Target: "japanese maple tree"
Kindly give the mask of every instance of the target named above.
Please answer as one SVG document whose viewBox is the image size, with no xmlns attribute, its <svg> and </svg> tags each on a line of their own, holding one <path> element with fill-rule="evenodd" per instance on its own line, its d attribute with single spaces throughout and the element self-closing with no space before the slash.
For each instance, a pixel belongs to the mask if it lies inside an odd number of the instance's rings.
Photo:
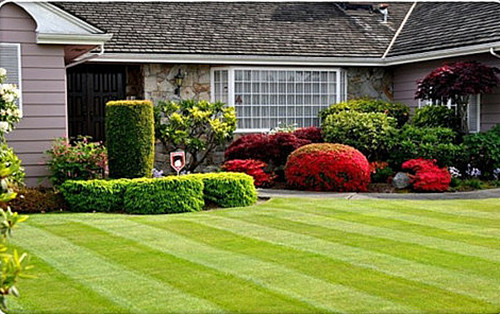
<svg viewBox="0 0 500 314">
<path fill-rule="evenodd" d="M 457 115 L 460 120 L 460 129 L 462 133 L 468 133 L 467 108 L 470 95 L 490 93 L 498 85 L 500 81 L 496 74 L 500 74 L 500 69 L 482 64 L 476 61 L 469 61 L 467 62 L 457 62 L 450 64 L 446 64 L 435 69 L 424 78 L 418 82 L 418 88 L 416 94 L 417 99 L 431 100 L 434 105 L 446 105 L 450 99 L 457 107 Z"/>
</svg>

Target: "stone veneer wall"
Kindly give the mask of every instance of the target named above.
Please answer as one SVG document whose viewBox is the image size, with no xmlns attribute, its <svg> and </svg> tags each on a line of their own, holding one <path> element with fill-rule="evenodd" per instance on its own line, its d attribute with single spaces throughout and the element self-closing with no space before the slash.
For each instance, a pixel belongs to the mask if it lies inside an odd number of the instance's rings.
<svg viewBox="0 0 500 314">
<path fill-rule="evenodd" d="M 185 75 L 181 91 L 181 99 L 189 99 L 210 100 L 210 65 L 183 65 L 161 64 L 148 64 L 143 65 L 144 87 L 144 97 L 155 102 L 159 100 L 169 100 L 178 98 L 174 93 L 175 89 L 175 81 L 174 77 L 178 74 L 179 68 Z"/>
<path fill-rule="evenodd" d="M 357 98 L 368 97 L 390 101 L 393 100 L 393 76 L 392 71 L 382 68 L 352 67 L 347 69 L 347 79 L 348 99 L 353 99 Z"/>
</svg>

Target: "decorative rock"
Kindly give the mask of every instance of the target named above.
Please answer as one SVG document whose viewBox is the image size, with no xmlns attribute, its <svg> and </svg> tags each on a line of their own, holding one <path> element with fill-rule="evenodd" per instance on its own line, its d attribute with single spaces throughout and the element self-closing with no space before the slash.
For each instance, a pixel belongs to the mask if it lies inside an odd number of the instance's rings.
<svg viewBox="0 0 500 314">
<path fill-rule="evenodd" d="M 398 172 L 394 177 L 392 183 L 393 186 L 398 189 L 402 189 L 406 188 L 410 186 L 410 179 L 407 173 L 402 172 Z"/>
</svg>

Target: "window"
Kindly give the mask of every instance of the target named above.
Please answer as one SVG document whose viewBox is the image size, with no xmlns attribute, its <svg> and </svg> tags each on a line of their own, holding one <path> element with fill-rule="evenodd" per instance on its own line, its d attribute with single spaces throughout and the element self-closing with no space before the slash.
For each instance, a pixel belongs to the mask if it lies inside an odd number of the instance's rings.
<svg viewBox="0 0 500 314">
<path fill-rule="evenodd" d="M 21 51 L 20 44 L 6 43 L 0 43 L 0 67 L 6 69 L 7 73 L 7 79 L 5 83 L 12 84 L 16 84 L 19 90 L 21 91 Z M 22 112 L 22 96 L 19 97 L 18 104 Z"/>
<path fill-rule="evenodd" d="M 345 100 L 346 94 L 346 79 L 345 72 L 339 69 L 269 68 L 243 68 L 233 67 L 229 68 L 212 68 L 212 95 L 213 101 L 222 101 L 235 107 L 238 120 L 238 131 L 267 131 L 281 124 L 295 124 L 299 127 L 319 125 L 320 121 L 318 117 L 319 111 L 335 103 Z"/>
<path fill-rule="evenodd" d="M 480 94 L 476 95 L 472 95 L 469 97 L 469 101 L 467 109 L 467 117 L 469 132 L 472 133 L 476 133 L 480 131 L 480 107 L 481 99 Z M 432 105 L 432 100 L 419 100 L 418 107 L 420 108 L 427 105 Z M 448 108 L 456 110 L 456 104 L 452 104 L 450 99 L 446 105 Z"/>
</svg>

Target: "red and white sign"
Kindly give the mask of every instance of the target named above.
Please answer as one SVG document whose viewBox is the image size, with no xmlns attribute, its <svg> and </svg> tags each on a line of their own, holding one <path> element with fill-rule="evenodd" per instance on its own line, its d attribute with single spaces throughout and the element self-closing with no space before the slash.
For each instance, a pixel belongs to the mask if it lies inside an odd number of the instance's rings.
<svg viewBox="0 0 500 314">
<path fill-rule="evenodd" d="M 178 152 L 171 152 L 170 155 L 170 160 L 171 166 L 177 173 L 179 176 L 179 172 L 185 167 L 185 153 L 184 151 L 180 151 Z"/>
</svg>

